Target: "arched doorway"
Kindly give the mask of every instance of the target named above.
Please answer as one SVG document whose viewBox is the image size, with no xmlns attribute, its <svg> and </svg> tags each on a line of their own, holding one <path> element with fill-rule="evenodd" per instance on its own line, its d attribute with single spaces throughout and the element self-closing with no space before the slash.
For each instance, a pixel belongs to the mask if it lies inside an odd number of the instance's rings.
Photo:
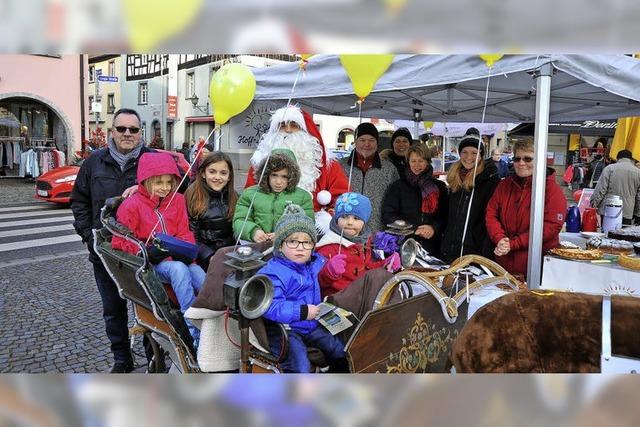
<svg viewBox="0 0 640 427">
<path fill-rule="evenodd" d="M 151 128 L 151 134 L 148 143 L 151 148 L 165 149 L 165 145 L 162 139 L 161 130 L 161 126 L 160 122 L 156 119 L 152 121 Z"/>
<path fill-rule="evenodd" d="M 354 130 L 350 128 L 344 128 L 338 132 L 337 143 L 336 150 L 348 150 L 351 146 L 354 140 Z"/>
<path fill-rule="evenodd" d="M 57 106 L 37 95 L 21 93 L 9 93 L 0 95 L 0 147 L 3 151 L 2 161 L 0 165 L 7 174 L 12 175 L 17 174 L 18 165 L 16 161 L 19 157 L 15 151 L 22 151 L 31 146 L 49 146 L 65 153 L 68 162 L 73 146 L 73 134 L 69 120 L 66 116 Z M 13 157 L 13 164 L 8 164 L 7 155 L 10 144 Z"/>
</svg>

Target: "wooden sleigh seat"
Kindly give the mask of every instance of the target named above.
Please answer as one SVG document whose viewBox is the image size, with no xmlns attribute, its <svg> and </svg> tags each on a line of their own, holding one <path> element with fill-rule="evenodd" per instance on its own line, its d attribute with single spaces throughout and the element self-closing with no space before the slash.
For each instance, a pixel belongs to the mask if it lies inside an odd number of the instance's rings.
<svg viewBox="0 0 640 427">
<path fill-rule="evenodd" d="M 115 214 L 123 198 L 118 197 L 107 200 L 101 212 L 102 229 L 94 230 L 94 249 L 117 286 L 122 298 L 130 300 L 133 304 L 136 323 L 143 328 L 143 333 L 153 340 L 152 347 L 157 344 L 169 353 L 173 362 L 183 372 L 199 372 L 193 341 L 172 289 L 160 281 L 148 262 L 144 243 L 137 240 L 129 229 L 116 221 Z M 112 235 L 118 235 L 137 244 L 141 248 L 142 258 L 111 248 L 111 239 Z M 164 357 L 161 353 L 153 357 Z"/>
</svg>

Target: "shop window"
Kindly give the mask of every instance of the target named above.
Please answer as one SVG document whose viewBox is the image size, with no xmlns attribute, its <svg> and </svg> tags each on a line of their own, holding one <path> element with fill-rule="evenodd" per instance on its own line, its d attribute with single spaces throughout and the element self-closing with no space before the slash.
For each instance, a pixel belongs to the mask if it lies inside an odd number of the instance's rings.
<svg viewBox="0 0 640 427">
<path fill-rule="evenodd" d="M 185 93 L 186 95 L 186 99 L 188 99 L 192 98 L 195 93 L 195 73 L 193 72 L 189 72 L 191 73 L 187 73 Z"/>
<path fill-rule="evenodd" d="M 148 101 L 148 85 L 145 81 L 144 83 L 139 83 L 138 92 L 138 104 L 141 105 L 146 105 Z"/>
<path fill-rule="evenodd" d="M 115 111 L 115 95 L 113 94 L 108 94 L 108 100 L 107 113 L 109 114 L 113 114 Z"/>
<path fill-rule="evenodd" d="M 142 137 L 142 141 L 146 141 L 146 121 L 142 121 L 141 126 Z"/>
<path fill-rule="evenodd" d="M 113 61 L 109 61 L 108 66 L 108 75 L 111 76 L 115 76 L 116 72 L 115 71 L 115 60 L 111 60 Z"/>
<path fill-rule="evenodd" d="M 92 83 L 95 81 L 95 66 L 89 66 L 89 82 Z"/>
</svg>

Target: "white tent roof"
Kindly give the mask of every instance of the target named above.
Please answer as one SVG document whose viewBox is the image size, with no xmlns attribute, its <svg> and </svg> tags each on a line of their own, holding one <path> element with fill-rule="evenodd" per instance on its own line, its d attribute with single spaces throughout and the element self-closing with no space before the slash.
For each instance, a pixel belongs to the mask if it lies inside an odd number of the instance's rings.
<svg viewBox="0 0 640 427">
<path fill-rule="evenodd" d="M 481 122 L 488 76 L 491 72 L 485 122 L 535 122 L 535 99 L 536 87 L 533 70 L 550 63 L 555 73 L 552 79 L 550 120 L 558 122 L 613 118 L 640 114 L 640 60 L 621 55 L 506 55 L 489 70 L 484 62 L 476 55 L 396 55 L 392 64 L 362 105 L 362 117 L 447 122 Z M 356 100 L 351 83 L 337 55 L 317 55 L 310 59 L 295 88 L 293 102 L 308 108 L 311 113 L 358 116 L 358 109 L 353 107 Z M 299 66 L 298 62 L 253 69 L 257 81 L 256 100 L 288 100 Z"/>
</svg>

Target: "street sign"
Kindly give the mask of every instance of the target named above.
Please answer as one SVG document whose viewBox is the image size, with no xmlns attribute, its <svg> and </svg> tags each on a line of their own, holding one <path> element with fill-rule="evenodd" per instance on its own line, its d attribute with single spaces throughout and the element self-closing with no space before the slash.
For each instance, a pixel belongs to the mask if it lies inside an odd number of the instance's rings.
<svg viewBox="0 0 640 427">
<path fill-rule="evenodd" d="M 97 69 L 95 72 L 96 76 L 98 76 L 102 75 L 102 69 Z"/>
<path fill-rule="evenodd" d="M 114 76 L 110 76 L 100 75 L 96 78 L 100 81 L 107 82 L 118 82 L 118 77 Z"/>
<path fill-rule="evenodd" d="M 91 105 L 91 110 L 96 113 L 102 113 L 102 106 L 101 102 L 92 102 Z"/>
</svg>

